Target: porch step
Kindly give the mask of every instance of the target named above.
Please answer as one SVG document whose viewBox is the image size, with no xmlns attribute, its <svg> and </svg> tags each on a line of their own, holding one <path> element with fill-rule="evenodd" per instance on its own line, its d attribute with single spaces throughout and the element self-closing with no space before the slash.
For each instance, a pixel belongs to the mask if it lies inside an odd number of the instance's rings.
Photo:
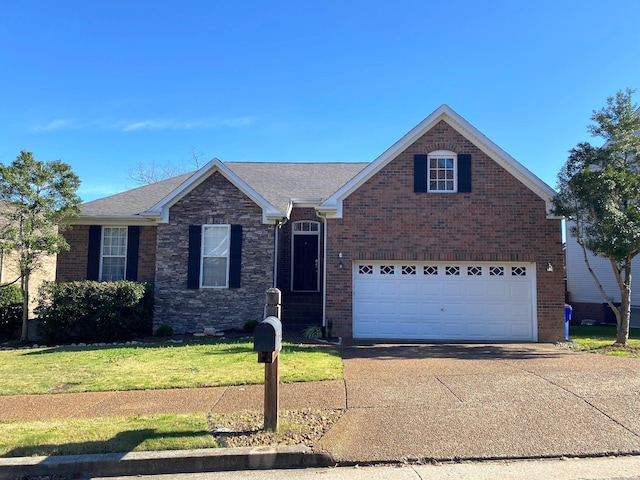
<svg viewBox="0 0 640 480">
<path fill-rule="evenodd" d="M 299 326 L 303 328 L 310 325 L 320 325 L 322 321 L 322 299 L 319 293 L 313 294 L 290 294 L 282 297 L 282 321 L 284 326 Z"/>
</svg>

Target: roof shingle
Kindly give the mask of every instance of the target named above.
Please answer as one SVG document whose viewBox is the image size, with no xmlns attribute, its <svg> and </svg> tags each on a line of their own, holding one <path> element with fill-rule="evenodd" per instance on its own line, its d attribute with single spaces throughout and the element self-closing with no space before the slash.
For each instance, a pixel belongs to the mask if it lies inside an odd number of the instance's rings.
<svg viewBox="0 0 640 480">
<path fill-rule="evenodd" d="M 321 201 L 330 196 L 365 167 L 368 163 L 271 163 L 249 162 L 225 162 L 224 164 L 277 209 L 285 214 L 292 199 L 316 200 Z M 139 215 L 148 210 L 167 196 L 192 176 L 196 172 L 190 172 L 172 178 L 88 202 L 82 205 L 81 217 L 104 216 L 132 216 Z"/>
</svg>

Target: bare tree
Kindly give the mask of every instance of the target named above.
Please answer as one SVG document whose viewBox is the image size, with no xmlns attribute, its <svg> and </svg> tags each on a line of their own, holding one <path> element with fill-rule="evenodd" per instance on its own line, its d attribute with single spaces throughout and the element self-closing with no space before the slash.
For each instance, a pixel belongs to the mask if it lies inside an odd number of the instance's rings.
<svg viewBox="0 0 640 480">
<path fill-rule="evenodd" d="M 197 152 L 193 146 L 190 150 L 190 159 L 188 163 L 181 161 L 177 164 L 173 164 L 168 162 L 163 164 L 159 164 L 154 160 L 147 162 L 139 162 L 133 167 L 127 170 L 128 177 L 139 185 L 144 185 L 153 183 L 180 175 L 194 169 L 198 169 L 205 164 L 203 152 Z"/>
</svg>

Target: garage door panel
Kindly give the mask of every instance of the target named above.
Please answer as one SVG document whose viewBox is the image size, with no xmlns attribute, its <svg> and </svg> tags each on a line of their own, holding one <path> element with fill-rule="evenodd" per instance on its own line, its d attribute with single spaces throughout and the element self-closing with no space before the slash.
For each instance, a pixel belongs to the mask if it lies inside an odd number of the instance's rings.
<svg viewBox="0 0 640 480">
<path fill-rule="evenodd" d="M 418 285 L 401 285 L 398 291 L 398 295 L 401 300 L 405 298 L 414 298 L 418 296 L 420 290 Z"/>
<path fill-rule="evenodd" d="M 533 273 L 536 269 L 530 264 L 513 264 L 479 265 L 414 262 L 410 264 L 399 262 L 367 262 L 366 275 L 358 274 L 362 267 L 357 265 L 354 269 L 353 310 L 354 336 L 362 338 L 418 338 L 438 340 L 505 340 L 534 341 L 534 307 L 535 297 Z"/>
<path fill-rule="evenodd" d="M 442 292 L 444 297 L 456 298 L 464 294 L 464 286 L 459 284 L 454 283 L 448 280 L 447 282 L 443 284 Z"/>
<path fill-rule="evenodd" d="M 419 318 L 426 313 L 426 309 L 420 302 L 414 301 L 407 301 L 405 302 L 401 302 L 398 306 L 398 311 L 400 315 L 409 317 L 413 316 Z"/>
</svg>

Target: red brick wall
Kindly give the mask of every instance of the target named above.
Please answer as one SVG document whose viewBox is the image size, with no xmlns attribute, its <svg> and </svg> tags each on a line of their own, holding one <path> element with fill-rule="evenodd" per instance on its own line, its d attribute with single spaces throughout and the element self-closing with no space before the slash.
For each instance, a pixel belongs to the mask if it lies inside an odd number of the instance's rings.
<svg viewBox="0 0 640 480">
<path fill-rule="evenodd" d="M 441 121 L 345 200 L 343 206 L 343 219 L 328 219 L 327 272 L 327 321 L 333 322 L 334 335 L 352 336 L 352 268 L 338 269 L 336 259 L 341 251 L 345 266 L 358 259 L 537 262 L 537 308 L 539 341 L 554 341 L 563 339 L 564 317 L 563 257 L 560 221 L 545 219 L 545 202 L 446 123 Z M 436 150 L 446 150 L 472 154 L 472 193 L 413 193 L 413 154 L 425 154 Z M 545 271 L 547 261 L 556 266 L 554 273 Z"/>
<path fill-rule="evenodd" d="M 62 282 L 67 281 L 78 281 L 86 279 L 88 247 L 89 225 L 74 225 L 67 230 L 63 234 L 70 246 L 70 250 L 59 253 L 57 258 L 56 281 Z M 156 240 L 157 230 L 156 226 L 141 226 L 140 231 L 140 236 L 138 266 L 138 281 L 154 283 L 155 277 Z"/>
<path fill-rule="evenodd" d="M 66 230 L 63 234 L 70 247 L 70 250 L 60 252 L 57 257 L 56 281 L 61 282 L 82 280 L 86 279 L 89 229 L 89 225 L 73 225 Z"/>
<path fill-rule="evenodd" d="M 603 303 L 592 303 L 574 302 L 570 302 L 572 309 L 571 323 L 579 325 L 582 320 L 594 320 L 598 322 L 603 322 L 605 319 L 605 307 Z"/>
</svg>

